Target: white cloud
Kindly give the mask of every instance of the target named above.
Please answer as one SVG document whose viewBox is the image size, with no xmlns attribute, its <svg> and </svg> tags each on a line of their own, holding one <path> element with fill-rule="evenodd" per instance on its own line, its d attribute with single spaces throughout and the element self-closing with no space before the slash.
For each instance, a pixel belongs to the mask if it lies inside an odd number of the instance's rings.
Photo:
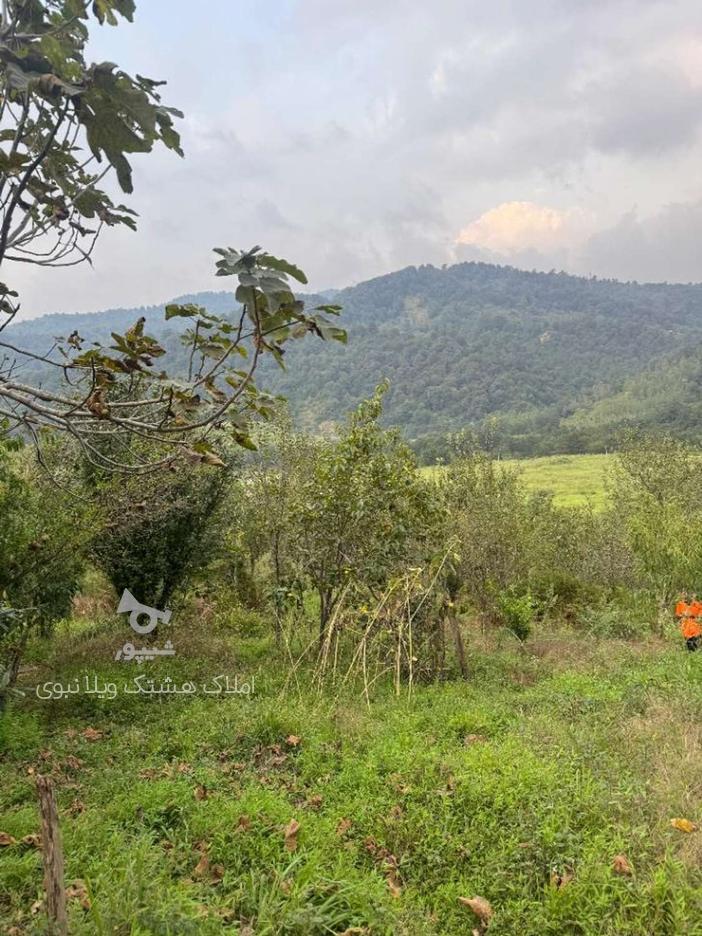
<svg viewBox="0 0 702 936">
<path fill-rule="evenodd" d="M 582 220 L 578 212 L 572 210 L 564 211 L 527 201 L 513 201 L 503 203 L 485 212 L 461 230 L 456 239 L 456 244 L 471 246 L 505 254 L 531 249 L 541 251 L 549 251 L 570 246 L 581 237 Z"/>
</svg>

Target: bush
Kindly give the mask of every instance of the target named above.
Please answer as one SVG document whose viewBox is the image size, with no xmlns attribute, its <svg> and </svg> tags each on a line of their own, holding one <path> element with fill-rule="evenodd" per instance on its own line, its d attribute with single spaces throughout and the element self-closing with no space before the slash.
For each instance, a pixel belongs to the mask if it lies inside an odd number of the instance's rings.
<svg viewBox="0 0 702 936">
<path fill-rule="evenodd" d="M 532 596 L 529 592 L 519 595 L 509 591 L 500 593 L 498 597 L 498 604 L 499 614 L 503 625 L 515 635 L 522 643 L 530 636 L 536 611 L 536 604 Z"/>
</svg>

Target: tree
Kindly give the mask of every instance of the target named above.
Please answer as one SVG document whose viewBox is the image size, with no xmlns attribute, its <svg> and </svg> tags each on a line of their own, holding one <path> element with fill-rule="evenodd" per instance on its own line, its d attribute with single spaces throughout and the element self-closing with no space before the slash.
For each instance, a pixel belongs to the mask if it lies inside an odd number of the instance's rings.
<svg viewBox="0 0 702 936">
<path fill-rule="evenodd" d="M 346 587 L 361 589 L 377 598 L 392 575 L 411 563 L 412 552 L 424 529 L 422 518 L 429 507 L 424 485 L 417 475 L 415 458 L 396 430 L 382 430 L 379 423 L 382 413 L 382 399 L 389 386 L 385 383 L 378 387 L 373 397 L 361 403 L 336 442 L 319 442 L 314 464 L 300 481 L 297 498 L 293 504 L 294 528 L 291 547 L 306 579 L 318 595 L 320 641 Z"/>
<path fill-rule="evenodd" d="M 635 560 L 638 573 L 653 587 L 662 609 L 680 590 L 702 591 L 702 464 L 696 454 L 684 443 L 669 437 L 659 438 L 631 435 L 617 457 L 612 495 L 616 512 L 626 532 Z"/>
<path fill-rule="evenodd" d="M 467 595 L 480 614 L 489 619 L 499 619 L 499 594 L 514 583 L 525 580 L 529 565 L 528 551 L 525 547 L 528 527 L 526 498 L 517 473 L 504 468 L 483 453 L 469 452 L 459 457 L 447 467 L 442 483 L 448 509 L 448 533 L 456 545 L 456 556 L 449 584 L 450 597 L 454 602 L 462 590 Z"/>
<path fill-rule="evenodd" d="M 14 682 L 30 629 L 37 626 L 44 635 L 49 635 L 55 621 L 68 614 L 85 567 L 88 543 L 93 534 L 98 518 L 95 506 L 72 498 L 65 491 L 68 478 L 76 472 L 75 459 L 65 444 L 49 443 L 46 454 L 52 473 L 61 486 L 49 481 L 45 472 L 39 470 L 30 448 L 23 447 L 19 439 L 5 440 L 0 439 L 0 709 L 4 690 Z"/>
<path fill-rule="evenodd" d="M 112 583 L 118 595 L 128 588 L 142 603 L 163 609 L 193 571 L 207 562 L 211 549 L 210 540 L 214 532 L 213 519 L 231 479 L 230 470 L 216 470 L 189 466 L 181 472 L 118 479 L 110 476 L 94 490 L 107 518 L 91 542 L 91 553 Z"/>
<path fill-rule="evenodd" d="M 0 284 L 0 387 L 0 414 L 39 443 L 38 428 L 47 426 L 74 436 L 88 460 L 109 471 L 142 473 L 173 464 L 179 457 L 217 463 L 208 438 L 214 429 L 226 424 L 238 444 L 250 446 L 247 424 L 251 414 L 268 415 L 271 400 L 257 391 L 253 376 L 264 354 L 270 354 L 282 365 L 283 343 L 310 334 L 343 341 L 346 334 L 327 319 L 339 312 L 338 306 L 320 306 L 309 316 L 290 288 L 290 278 L 306 284 L 305 275 L 297 267 L 254 248 L 248 252 L 219 247 L 218 276 L 238 276 L 237 300 L 242 306 L 229 317 L 216 316 L 197 306 L 169 306 L 165 317 L 188 317 L 192 326 L 182 334 L 188 353 L 187 375 L 154 370 L 154 363 L 166 353 L 145 331 L 142 319 L 123 335 L 112 334 L 113 345 L 84 350 L 82 337 L 74 332 L 47 355 L 35 355 L 11 344 L 5 330 L 20 309 L 17 293 L 9 286 Z M 112 172 L 122 193 L 132 193 L 131 154 L 149 153 L 157 143 L 183 155 L 173 120 L 183 114 L 162 104 L 158 81 L 125 73 L 112 63 L 87 64 L 85 50 L 91 20 L 116 26 L 120 18 L 132 20 L 135 0 L 4 0 L 0 40 L 0 271 L 13 261 L 56 267 L 88 262 L 104 226 L 136 226 L 133 209 L 113 202 L 101 183 Z M 39 386 L 22 383 L 15 364 L 36 357 L 63 383 Z M 134 436 L 150 440 L 149 459 L 135 458 L 129 440 Z"/>
</svg>

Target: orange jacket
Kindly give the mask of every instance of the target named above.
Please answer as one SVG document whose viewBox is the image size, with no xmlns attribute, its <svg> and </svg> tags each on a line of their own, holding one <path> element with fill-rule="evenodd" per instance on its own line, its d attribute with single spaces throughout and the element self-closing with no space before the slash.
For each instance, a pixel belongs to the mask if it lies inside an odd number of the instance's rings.
<svg viewBox="0 0 702 936">
<path fill-rule="evenodd" d="M 681 622 L 681 630 L 683 638 L 687 640 L 691 638 L 702 636 L 702 625 L 696 620 L 690 617 L 684 617 Z"/>
<path fill-rule="evenodd" d="M 675 616 L 680 618 L 685 616 L 690 613 L 690 606 L 684 600 L 679 600 L 675 607 Z"/>
</svg>

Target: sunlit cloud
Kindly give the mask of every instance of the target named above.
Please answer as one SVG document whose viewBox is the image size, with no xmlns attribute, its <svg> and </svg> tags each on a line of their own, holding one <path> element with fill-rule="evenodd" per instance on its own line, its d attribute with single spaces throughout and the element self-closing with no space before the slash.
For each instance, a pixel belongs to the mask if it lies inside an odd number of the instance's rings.
<svg viewBox="0 0 702 936">
<path fill-rule="evenodd" d="M 456 243 L 502 253 L 509 253 L 528 249 L 549 250 L 570 245 L 578 236 L 578 229 L 583 225 L 577 212 L 560 210 L 528 201 L 512 201 L 503 203 L 485 212 L 461 230 L 456 239 Z"/>
</svg>

